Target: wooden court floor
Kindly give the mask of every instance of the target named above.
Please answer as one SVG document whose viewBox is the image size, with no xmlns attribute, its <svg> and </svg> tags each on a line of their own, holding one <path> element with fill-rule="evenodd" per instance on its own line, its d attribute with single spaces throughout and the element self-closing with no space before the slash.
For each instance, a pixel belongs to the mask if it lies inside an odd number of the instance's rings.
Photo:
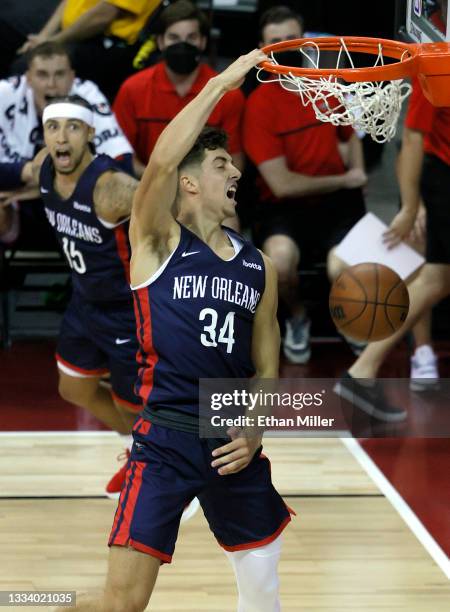
<svg viewBox="0 0 450 612">
<path fill-rule="evenodd" d="M 284 546 L 280 569 L 283 612 L 363 612 L 443 612 L 449 609 L 450 587 L 446 577 L 398 514 L 338 439 L 290 439 L 268 438 L 264 450 L 271 457 L 274 483 L 297 514 L 284 533 Z M 0 566 L 0 590 L 34 590 L 67 589 L 81 593 L 101 588 L 106 570 L 107 549 L 106 544 L 116 504 L 102 496 L 103 486 L 111 474 L 116 455 L 121 451 L 119 437 L 109 432 L 75 432 L 52 435 L 38 432 L 0 435 L 0 539 L 2 550 Z M 192 520 L 182 526 L 172 565 L 162 567 L 155 591 L 148 609 L 157 612 L 232 612 L 237 609 L 233 576 L 226 559 L 209 530 L 200 511 Z M 21 607 L 24 611 L 37 608 Z"/>
</svg>

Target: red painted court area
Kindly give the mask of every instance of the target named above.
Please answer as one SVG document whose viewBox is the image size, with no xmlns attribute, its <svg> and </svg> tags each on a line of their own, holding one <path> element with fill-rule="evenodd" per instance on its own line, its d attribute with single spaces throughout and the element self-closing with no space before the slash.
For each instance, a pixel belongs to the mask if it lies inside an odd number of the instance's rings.
<svg viewBox="0 0 450 612">
<path fill-rule="evenodd" d="M 81 431 L 106 429 L 85 411 L 65 402 L 59 398 L 57 390 L 57 374 L 54 358 L 55 344 L 51 341 L 14 342 L 12 349 L 0 352 L 0 431 Z M 414 512 L 445 553 L 450 556 L 450 489 L 449 485 L 450 463 L 450 438 L 378 438 L 361 440 L 361 445 Z M 313 356 L 310 364 L 303 366 L 282 365 L 281 373 L 282 377 L 336 377 L 352 363 L 353 356 L 344 344 L 320 344 L 313 346 Z M 383 377 L 408 377 L 408 354 L 405 346 L 392 353 L 389 363 L 382 372 Z M 438 346 L 441 376 L 450 377 L 450 352 L 446 346 Z M 421 411 L 427 403 L 422 397 L 414 401 L 410 397 L 404 399 L 410 410 Z M 449 411 L 448 402 L 441 410 Z"/>
</svg>

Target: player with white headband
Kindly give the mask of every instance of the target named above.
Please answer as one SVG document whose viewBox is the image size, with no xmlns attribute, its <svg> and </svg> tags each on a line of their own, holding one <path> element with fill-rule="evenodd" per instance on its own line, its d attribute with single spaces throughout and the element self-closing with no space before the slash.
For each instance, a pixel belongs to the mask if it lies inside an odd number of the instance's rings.
<svg viewBox="0 0 450 612">
<path fill-rule="evenodd" d="M 89 108 L 81 106 L 80 104 L 72 102 L 61 102 L 59 103 L 53 103 L 49 105 L 44 109 L 43 118 L 43 125 L 47 121 L 51 119 L 67 118 L 76 119 L 83 121 L 92 128 L 94 128 L 94 123 L 93 112 Z"/>
<path fill-rule="evenodd" d="M 132 297 L 129 285 L 130 249 L 128 237 L 128 224 L 133 198 L 138 182 L 120 170 L 115 161 L 107 155 L 95 155 L 90 144 L 95 134 L 92 111 L 85 100 L 76 96 L 55 100 L 43 110 L 43 121 L 46 150 L 40 152 L 34 162 L 35 174 L 39 173 L 39 184 L 47 218 L 54 229 L 58 240 L 72 270 L 73 295 L 63 318 L 56 354 L 59 376 L 59 392 L 64 399 L 88 410 L 110 428 L 128 437 L 137 413 L 142 410 L 141 399 L 134 394 L 134 385 L 137 374 L 136 354 L 138 349 Z M 111 392 L 99 383 L 106 373 L 110 374 Z M 112 497 L 121 483 L 114 482 L 108 492 Z"/>
</svg>

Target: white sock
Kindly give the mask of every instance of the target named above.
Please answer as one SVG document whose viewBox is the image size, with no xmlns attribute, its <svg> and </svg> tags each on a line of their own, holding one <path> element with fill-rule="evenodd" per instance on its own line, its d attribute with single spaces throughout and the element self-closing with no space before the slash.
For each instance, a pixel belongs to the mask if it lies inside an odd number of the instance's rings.
<svg viewBox="0 0 450 612">
<path fill-rule="evenodd" d="M 279 582 L 277 569 L 281 551 L 281 536 L 277 537 L 274 541 L 263 547 L 243 551 L 231 552 L 224 551 L 235 572 L 239 597 L 237 612 L 280 612 L 279 589 Z"/>
</svg>

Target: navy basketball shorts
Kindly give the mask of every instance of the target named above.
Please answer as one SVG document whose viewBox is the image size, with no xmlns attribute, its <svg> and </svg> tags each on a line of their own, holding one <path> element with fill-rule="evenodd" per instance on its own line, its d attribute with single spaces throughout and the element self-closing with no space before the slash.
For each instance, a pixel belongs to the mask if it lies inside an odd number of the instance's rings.
<svg viewBox="0 0 450 612">
<path fill-rule="evenodd" d="M 231 552 L 261 547 L 271 542 L 280 534 L 291 519 L 291 512 L 272 484 L 269 460 L 258 450 L 249 465 L 239 473 L 223 476 L 219 475 L 216 468 L 211 467 L 213 449 L 223 445 L 226 441 L 200 439 L 197 434 L 187 433 L 156 425 L 140 417 L 135 424 L 133 432 L 134 442 L 124 486 L 122 490 L 109 540 L 109 545 L 129 546 L 137 550 L 151 555 L 166 563 L 171 563 L 183 510 L 194 497 L 198 497 L 209 526 L 220 545 L 226 550 Z"/>
<path fill-rule="evenodd" d="M 132 302 L 102 303 L 88 302 L 74 292 L 63 318 L 56 353 L 58 368 L 67 375 L 79 378 L 99 377 L 109 373 L 113 398 L 119 403 L 136 412 L 140 412 L 142 408 L 142 401 L 134 392 L 134 387 L 137 377 L 138 366 L 136 361 L 137 343 L 135 318 Z"/>
</svg>

